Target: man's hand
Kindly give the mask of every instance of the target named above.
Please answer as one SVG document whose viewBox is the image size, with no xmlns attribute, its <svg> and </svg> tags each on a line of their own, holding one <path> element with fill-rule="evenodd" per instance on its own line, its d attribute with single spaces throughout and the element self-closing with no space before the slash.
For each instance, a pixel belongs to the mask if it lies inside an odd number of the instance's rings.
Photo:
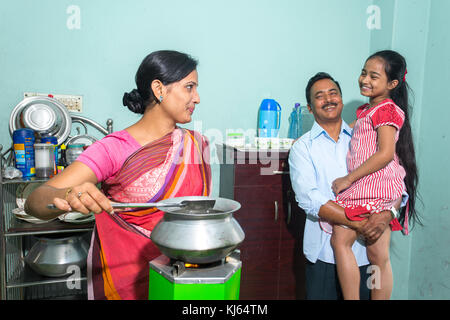
<svg viewBox="0 0 450 320">
<path fill-rule="evenodd" d="M 361 227 L 360 231 L 365 239 L 367 244 L 371 244 L 375 243 L 378 239 L 389 226 L 389 224 L 392 218 L 390 211 L 381 211 L 383 212 L 371 214 L 366 223 Z"/>
</svg>

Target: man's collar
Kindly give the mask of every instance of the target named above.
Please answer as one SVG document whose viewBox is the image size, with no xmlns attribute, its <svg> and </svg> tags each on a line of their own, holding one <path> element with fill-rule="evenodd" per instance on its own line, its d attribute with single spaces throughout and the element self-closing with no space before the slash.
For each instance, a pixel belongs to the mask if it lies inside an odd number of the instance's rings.
<svg viewBox="0 0 450 320">
<path fill-rule="evenodd" d="M 328 134 L 315 120 L 314 123 L 311 129 L 311 133 L 310 138 L 313 139 L 317 138 L 317 137 L 323 133 L 328 135 Z M 341 129 L 340 133 L 342 134 L 343 132 L 349 135 L 350 137 L 352 134 L 352 128 L 350 128 L 348 124 L 343 120 L 342 119 L 341 125 Z"/>
</svg>

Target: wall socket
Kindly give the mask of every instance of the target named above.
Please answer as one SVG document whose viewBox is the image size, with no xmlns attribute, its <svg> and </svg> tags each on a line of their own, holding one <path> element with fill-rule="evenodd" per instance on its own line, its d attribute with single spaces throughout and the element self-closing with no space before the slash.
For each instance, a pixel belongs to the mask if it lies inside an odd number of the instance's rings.
<svg viewBox="0 0 450 320">
<path fill-rule="evenodd" d="M 50 95 L 65 105 L 69 112 L 82 112 L 82 96 L 78 95 L 74 95 L 54 94 L 37 93 L 29 92 L 24 92 L 24 98 L 28 97 L 37 96 L 46 96 L 46 97 Z"/>
</svg>

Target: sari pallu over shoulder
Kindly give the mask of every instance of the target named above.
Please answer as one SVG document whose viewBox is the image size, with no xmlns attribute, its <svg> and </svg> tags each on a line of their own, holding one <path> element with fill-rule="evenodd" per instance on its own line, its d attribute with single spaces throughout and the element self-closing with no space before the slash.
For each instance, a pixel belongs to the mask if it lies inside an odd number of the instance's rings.
<svg viewBox="0 0 450 320">
<path fill-rule="evenodd" d="M 204 137 L 197 132 L 176 128 L 174 132 L 159 139 L 141 148 L 130 155 L 114 178 L 107 179 L 103 184 L 103 189 L 112 201 L 123 202 L 155 202 L 174 197 L 189 196 L 206 196 L 210 195 L 211 179 L 211 173 L 209 163 L 209 150 L 208 143 Z M 146 299 L 148 294 L 148 262 L 160 255 L 159 251 L 149 238 L 151 232 L 157 223 L 162 217 L 164 213 L 154 208 L 109 214 L 104 212 L 96 216 L 96 226 L 94 232 L 88 264 L 88 293 L 90 299 Z"/>
</svg>

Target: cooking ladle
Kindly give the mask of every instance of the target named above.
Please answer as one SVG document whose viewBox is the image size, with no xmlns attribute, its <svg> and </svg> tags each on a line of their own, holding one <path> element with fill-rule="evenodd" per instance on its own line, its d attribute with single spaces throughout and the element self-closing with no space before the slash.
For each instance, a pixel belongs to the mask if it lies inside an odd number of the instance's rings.
<svg viewBox="0 0 450 320">
<path fill-rule="evenodd" d="M 155 207 L 159 208 L 168 207 L 178 207 L 193 211 L 198 210 L 208 210 L 213 208 L 215 204 L 216 200 L 212 199 L 208 199 L 206 200 L 184 200 L 180 202 L 168 203 L 162 203 L 158 202 L 152 203 L 118 203 L 112 202 L 111 204 L 113 208 L 146 208 Z M 50 209 L 57 209 L 54 204 L 49 204 L 46 206 Z"/>
</svg>

